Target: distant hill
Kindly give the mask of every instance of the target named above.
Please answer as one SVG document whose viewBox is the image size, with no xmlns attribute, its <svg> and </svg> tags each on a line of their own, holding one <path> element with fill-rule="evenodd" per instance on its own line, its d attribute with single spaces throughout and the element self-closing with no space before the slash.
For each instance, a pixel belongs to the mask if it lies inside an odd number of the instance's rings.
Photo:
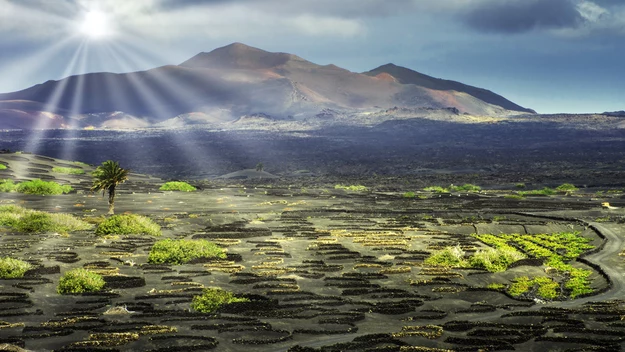
<svg viewBox="0 0 625 352">
<path fill-rule="evenodd" d="M 535 113 L 535 111 L 520 106 L 510 101 L 505 98 L 486 89 L 475 87 L 454 81 L 435 78 L 404 67 L 399 66 L 389 63 L 370 71 L 363 73 L 367 75 L 404 84 L 412 84 L 429 89 L 443 91 L 454 91 L 466 93 L 487 103 L 499 106 L 508 110 L 519 111 L 531 113 Z"/>
<path fill-rule="evenodd" d="M 439 109 L 455 108 L 461 113 L 480 115 L 495 115 L 516 112 L 531 112 L 489 91 L 450 81 L 438 80 L 398 66 L 386 65 L 365 74 L 355 73 L 333 65 L 319 65 L 292 54 L 268 52 L 239 43 L 235 43 L 206 53 L 201 53 L 179 65 L 170 65 L 143 71 L 120 74 L 106 73 L 92 73 L 68 77 L 58 81 L 48 81 L 20 91 L 0 95 L 0 128 L 36 128 L 83 127 L 136 128 L 156 125 L 177 127 L 189 124 L 236 122 L 243 116 L 265 116 L 278 119 L 288 119 L 317 116 L 327 109 L 342 111 L 369 111 L 397 107 Z"/>
</svg>

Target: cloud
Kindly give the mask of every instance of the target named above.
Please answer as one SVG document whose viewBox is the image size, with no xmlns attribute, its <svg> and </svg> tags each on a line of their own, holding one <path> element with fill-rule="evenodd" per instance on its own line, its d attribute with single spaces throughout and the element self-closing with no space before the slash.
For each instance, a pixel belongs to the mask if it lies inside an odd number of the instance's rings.
<svg viewBox="0 0 625 352">
<path fill-rule="evenodd" d="M 574 28 L 583 23 L 584 19 L 572 1 L 568 0 L 498 0 L 496 1 L 485 1 L 473 7 L 463 14 L 465 23 L 470 27 L 479 31 L 485 32 L 518 33 L 530 31 L 536 29 L 547 29 Z"/>
</svg>

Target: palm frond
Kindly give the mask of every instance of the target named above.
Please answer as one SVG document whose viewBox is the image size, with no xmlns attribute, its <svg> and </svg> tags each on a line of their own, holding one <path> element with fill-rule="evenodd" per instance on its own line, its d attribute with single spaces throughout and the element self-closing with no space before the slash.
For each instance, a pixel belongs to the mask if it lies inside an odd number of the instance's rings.
<svg viewBox="0 0 625 352">
<path fill-rule="evenodd" d="M 115 186 L 126 181 L 128 178 L 129 170 L 120 167 L 118 162 L 109 160 L 102 163 L 102 165 L 98 166 L 92 174 L 94 178 L 93 183 L 91 190 L 95 192 L 99 191 L 103 191 L 103 193 L 112 186 Z"/>
</svg>

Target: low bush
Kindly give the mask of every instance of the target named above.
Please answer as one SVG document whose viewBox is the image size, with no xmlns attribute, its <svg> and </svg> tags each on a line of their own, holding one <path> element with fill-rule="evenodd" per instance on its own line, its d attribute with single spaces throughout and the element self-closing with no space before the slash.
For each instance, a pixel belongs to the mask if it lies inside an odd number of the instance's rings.
<svg viewBox="0 0 625 352">
<path fill-rule="evenodd" d="M 85 172 L 84 170 L 79 168 L 61 167 L 53 167 L 52 172 L 65 174 L 69 174 L 76 175 L 85 174 Z"/>
<path fill-rule="evenodd" d="M 568 183 L 565 183 L 555 188 L 559 192 L 566 193 L 570 193 L 574 192 L 578 190 L 579 189 L 572 184 Z"/>
<path fill-rule="evenodd" d="M 361 185 L 345 185 L 337 184 L 336 186 L 335 184 L 335 189 L 341 189 L 343 190 L 360 192 L 368 191 L 368 187 Z"/>
<path fill-rule="evenodd" d="M 164 191 L 178 191 L 189 192 L 196 191 L 196 188 L 186 182 L 172 181 L 173 182 L 168 182 L 162 185 L 159 189 L 159 190 Z"/>
<path fill-rule="evenodd" d="M 403 195 L 404 198 L 415 198 L 416 196 L 417 195 L 413 192 L 405 192 Z"/>
<path fill-rule="evenodd" d="M 517 188 L 522 189 L 526 187 L 525 183 L 516 183 L 515 186 Z"/>
<path fill-rule="evenodd" d="M 450 184 L 449 189 L 454 192 L 478 192 L 482 189 L 479 186 L 471 184 L 465 184 L 461 186 L 457 186 L 451 185 Z"/>
<path fill-rule="evenodd" d="M 5 258 L 0 258 L 0 279 L 17 278 L 23 277 L 26 272 L 32 268 L 32 265 L 29 263 L 21 260 L 8 257 L 3 257 Z"/>
<path fill-rule="evenodd" d="M 15 184 L 13 180 L 9 179 L 2 179 L 4 180 L 0 180 L 0 192 L 11 192 L 15 191 L 17 185 Z"/>
<path fill-rule="evenodd" d="M 61 277 L 56 291 L 60 294 L 72 294 L 88 292 L 96 292 L 101 290 L 105 286 L 105 282 L 101 275 L 82 268 L 77 268 L 67 272 Z"/>
<path fill-rule="evenodd" d="M 424 263 L 427 265 L 439 267 L 453 268 L 468 267 L 469 264 L 464 257 L 466 253 L 458 246 L 453 247 L 446 247 L 445 249 L 435 252 L 425 259 Z"/>
<path fill-rule="evenodd" d="M 148 217 L 132 214 L 125 214 L 121 215 L 114 215 L 101 222 L 96 229 L 95 234 L 99 236 L 116 235 L 147 234 L 147 235 L 160 236 L 161 234 L 161 227 Z"/>
<path fill-rule="evenodd" d="M 553 195 L 557 193 L 554 189 L 547 187 L 542 188 L 544 189 L 538 190 L 524 191 L 520 191 L 519 190 L 518 195 L 522 196 L 531 195 L 543 195 L 548 196 Z"/>
<path fill-rule="evenodd" d="M 5 164 L 1 164 L 0 162 L 0 170 L 4 170 L 8 168 L 7 167 Z"/>
<path fill-rule="evenodd" d="M 16 191 L 20 193 L 38 195 L 60 195 L 66 193 L 68 193 L 74 189 L 68 185 L 61 185 L 55 182 L 51 181 L 45 181 L 38 179 L 34 179 L 34 180 L 22 182 L 17 185 Z"/>
<path fill-rule="evenodd" d="M 249 299 L 237 297 L 231 292 L 216 288 L 208 288 L 203 291 L 202 295 L 194 296 L 191 304 L 191 308 L 197 311 L 205 313 L 209 313 L 213 312 L 223 305 L 239 302 L 249 302 Z"/>
<path fill-rule="evenodd" d="M 482 268 L 490 272 L 503 272 L 513 263 L 519 260 L 526 258 L 526 255 L 514 249 L 508 248 L 489 248 L 484 250 L 478 250 L 474 255 L 469 258 L 470 266 L 476 268 Z"/>
<path fill-rule="evenodd" d="M 183 264 L 198 258 L 219 258 L 224 259 L 226 256 L 224 249 L 213 243 L 206 240 L 188 240 L 184 239 L 178 240 L 167 239 L 155 242 L 148 256 L 148 262 L 156 264 L 164 263 L 171 264 Z"/>
<path fill-rule="evenodd" d="M 448 193 L 450 192 L 448 188 L 446 188 L 439 186 L 430 186 L 425 188 L 424 187 L 424 191 L 439 193 Z"/>
<path fill-rule="evenodd" d="M 28 209 L 14 205 L 0 206 L 0 226 L 7 226 L 21 232 L 34 233 L 50 232 L 51 231 L 63 233 L 92 229 L 92 225 L 69 214 L 59 213 L 50 213 Z"/>
</svg>

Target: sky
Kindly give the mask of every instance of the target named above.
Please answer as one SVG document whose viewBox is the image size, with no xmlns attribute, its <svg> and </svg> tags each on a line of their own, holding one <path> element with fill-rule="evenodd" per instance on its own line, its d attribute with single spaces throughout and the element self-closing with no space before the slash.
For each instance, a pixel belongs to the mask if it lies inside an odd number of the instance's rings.
<svg viewBox="0 0 625 352">
<path fill-rule="evenodd" d="M 292 53 L 318 64 L 334 64 L 355 72 L 364 72 L 388 63 L 394 63 L 435 77 L 454 80 L 491 90 L 522 106 L 544 113 L 584 113 L 625 110 L 625 0 L 114 0 L 0 0 L 0 92 L 16 91 L 50 80 L 57 80 L 71 75 L 92 72 L 129 72 L 183 62 L 200 52 L 207 52 L 236 41 L 269 51 Z"/>
</svg>

